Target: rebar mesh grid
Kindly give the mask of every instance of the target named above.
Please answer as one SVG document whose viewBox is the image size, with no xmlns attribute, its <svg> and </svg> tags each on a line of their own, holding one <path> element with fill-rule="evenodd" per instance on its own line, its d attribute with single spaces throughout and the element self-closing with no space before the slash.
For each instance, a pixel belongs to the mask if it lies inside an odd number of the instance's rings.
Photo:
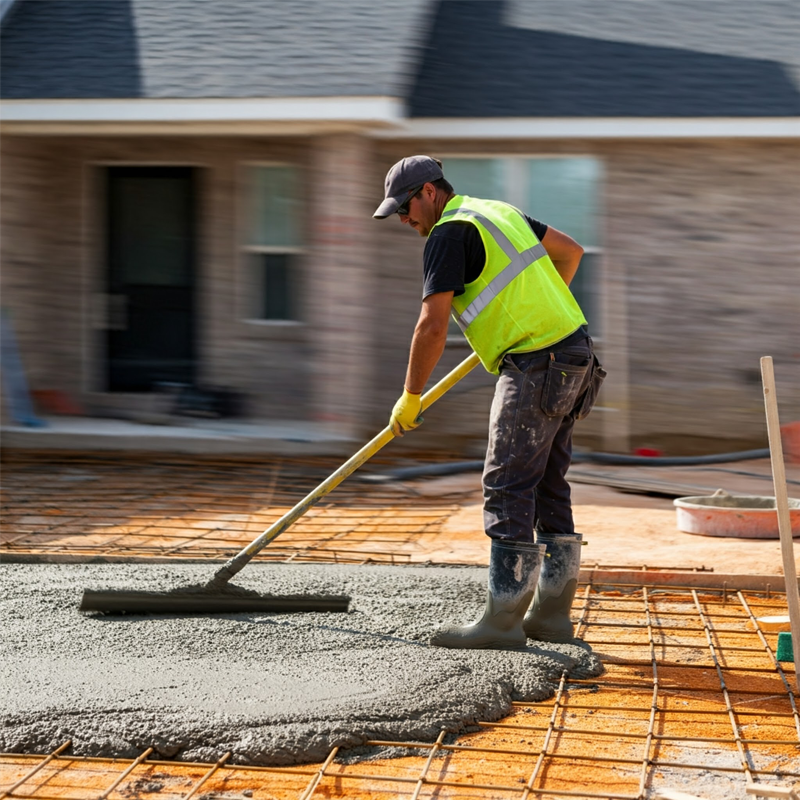
<svg viewBox="0 0 800 800">
<path fill-rule="evenodd" d="M 95 559 L 198 559 L 227 560 L 271 525 L 341 465 L 336 459 L 234 459 L 167 456 L 114 458 L 108 455 L 25 454 L 4 458 L 2 522 L 0 529 L 0 557 L 38 556 L 79 560 L 89 555 Z M 346 563 L 382 562 L 403 563 L 436 560 L 457 563 L 450 557 L 444 525 L 456 510 L 464 489 L 429 498 L 402 484 L 363 483 L 352 477 L 298 520 L 279 539 L 256 557 L 264 561 L 300 560 Z M 380 469 L 382 462 L 376 458 L 370 469 Z"/>
<path fill-rule="evenodd" d="M 442 730 L 435 742 L 369 742 L 376 750 L 373 760 L 353 760 L 335 747 L 323 764 L 286 768 L 237 766 L 234 753 L 221 753 L 217 764 L 185 764 L 155 760 L 147 749 L 135 760 L 91 759 L 67 755 L 69 742 L 50 755 L 5 755 L 0 758 L 0 797 L 85 799 L 155 797 L 160 800 L 241 797 L 314 800 L 322 798 L 616 798 L 630 800 L 652 796 L 658 789 L 673 789 L 709 799 L 744 796 L 748 787 L 774 788 L 800 781 L 800 720 L 793 681 L 775 657 L 776 635 L 761 631 L 756 616 L 783 608 L 782 597 L 767 598 L 743 592 L 624 586 L 585 586 L 575 604 L 578 635 L 600 655 L 608 670 L 598 679 L 576 680 L 563 673 L 551 702 L 515 704 L 506 719 L 479 723 L 479 730 L 454 739 Z"/>
</svg>

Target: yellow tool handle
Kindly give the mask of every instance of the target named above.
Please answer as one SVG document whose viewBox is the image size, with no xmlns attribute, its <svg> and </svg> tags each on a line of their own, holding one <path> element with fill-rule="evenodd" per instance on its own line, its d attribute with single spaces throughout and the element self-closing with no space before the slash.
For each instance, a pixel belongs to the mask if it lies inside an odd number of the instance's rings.
<svg viewBox="0 0 800 800">
<path fill-rule="evenodd" d="M 220 589 L 258 553 L 370 458 L 394 438 L 392 427 L 388 426 L 365 445 L 346 462 L 288 512 L 219 569 L 207 586 L 208 589 Z M 430 406 L 480 363 L 477 355 L 473 353 L 422 396 L 422 411 Z"/>
</svg>

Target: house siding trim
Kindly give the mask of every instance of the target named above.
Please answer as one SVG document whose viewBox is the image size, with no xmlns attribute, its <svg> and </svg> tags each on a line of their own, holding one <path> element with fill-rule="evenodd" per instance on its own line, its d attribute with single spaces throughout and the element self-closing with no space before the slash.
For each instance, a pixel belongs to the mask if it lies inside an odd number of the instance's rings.
<svg viewBox="0 0 800 800">
<path fill-rule="evenodd" d="M 268 98 L 140 99 L 123 99 L 61 100 L 57 99 L 5 100 L 2 104 L 2 122 L 4 126 L 23 123 L 202 123 L 206 122 L 223 123 L 257 122 L 308 123 L 330 122 L 378 125 L 396 124 L 404 117 L 403 102 L 391 97 L 355 97 Z"/>
<path fill-rule="evenodd" d="M 402 124 L 372 132 L 375 138 L 386 139 L 420 138 L 425 139 L 484 139 L 499 140 L 522 139 L 716 139 L 742 138 L 751 139 L 774 138 L 800 139 L 800 117 L 758 118 L 587 118 L 495 118 L 489 119 L 467 118 L 445 118 L 411 119 Z"/>
<path fill-rule="evenodd" d="M 7 100 L 0 103 L 0 133 L 20 135 L 138 135 L 174 133 L 200 135 L 303 135 L 353 131 L 377 139 L 449 139 L 458 140 L 565 139 L 601 140 L 606 139 L 800 139 L 800 117 L 641 118 L 619 117 L 542 118 L 538 117 L 478 118 L 408 118 L 404 101 L 391 97 L 317 97 L 313 98 L 183 99 Z"/>
</svg>

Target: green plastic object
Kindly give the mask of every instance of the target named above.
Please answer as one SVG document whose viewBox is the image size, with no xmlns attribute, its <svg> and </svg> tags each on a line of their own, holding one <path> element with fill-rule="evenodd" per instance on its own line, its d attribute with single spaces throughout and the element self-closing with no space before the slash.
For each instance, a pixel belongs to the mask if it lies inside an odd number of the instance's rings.
<svg viewBox="0 0 800 800">
<path fill-rule="evenodd" d="M 777 651 L 777 660 L 783 662 L 793 662 L 794 660 L 792 642 L 792 634 L 789 632 L 780 632 L 778 636 Z"/>
</svg>

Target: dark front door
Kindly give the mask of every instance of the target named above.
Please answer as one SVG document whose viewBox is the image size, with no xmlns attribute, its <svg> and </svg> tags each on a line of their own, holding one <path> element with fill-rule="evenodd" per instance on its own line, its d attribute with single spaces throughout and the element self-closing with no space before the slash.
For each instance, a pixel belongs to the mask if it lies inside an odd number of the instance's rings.
<svg viewBox="0 0 800 800">
<path fill-rule="evenodd" d="M 107 170 L 107 282 L 108 303 L 107 358 L 107 390 L 114 392 L 146 392 L 163 382 L 193 383 L 195 374 L 195 169 L 181 167 L 114 167 Z"/>
</svg>

